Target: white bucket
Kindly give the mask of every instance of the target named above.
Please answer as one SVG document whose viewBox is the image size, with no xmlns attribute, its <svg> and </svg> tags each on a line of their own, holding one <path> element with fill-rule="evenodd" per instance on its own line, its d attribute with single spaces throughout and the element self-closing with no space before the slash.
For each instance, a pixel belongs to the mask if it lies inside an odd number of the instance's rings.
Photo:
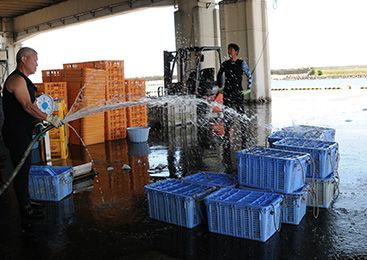
<svg viewBox="0 0 367 260">
<path fill-rule="evenodd" d="M 130 141 L 136 143 L 146 142 L 148 139 L 150 127 L 128 127 L 127 130 Z"/>
</svg>

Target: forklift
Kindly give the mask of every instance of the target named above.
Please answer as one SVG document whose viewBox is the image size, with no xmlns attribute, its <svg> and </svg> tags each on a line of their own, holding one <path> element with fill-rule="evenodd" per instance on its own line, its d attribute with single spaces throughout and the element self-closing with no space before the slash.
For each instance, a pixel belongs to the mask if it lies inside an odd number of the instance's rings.
<svg viewBox="0 0 367 260">
<path fill-rule="evenodd" d="M 222 51 L 221 47 L 215 46 L 206 46 L 204 47 L 193 47 L 181 48 L 176 51 L 164 51 L 164 91 L 158 91 L 158 96 L 169 95 L 189 95 L 198 98 L 202 98 L 206 100 L 206 104 L 203 103 L 198 109 L 198 115 L 206 117 L 209 119 L 214 118 L 223 118 L 222 106 L 210 105 L 215 102 L 221 105 L 223 104 L 223 95 L 219 93 L 218 82 L 215 80 L 216 76 L 216 68 L 218 69 L 222 62 Z M 211 66 L 203 68 L 204 58 L 204 53 L 208 56 L 208 60 L 212 62 Z M 177 72 L 176 81 L 174 83 L 174 73 Z"/>
<path fill-rule="evenodd" d="M 197 124 L 205 140 L 208 137 L 216 137 L 220 138 L 224 135 L 223 118 L 223 96 L 219 91 L 219 85 L 216 79 L 216 75 L 222 62 L 222 51 L 221 47 L 215 46 L 206 46 L 202 47 L 193 47 L 181 48 L 176 51 L 164 51 L 164 87 L 158 91 L 158 96 L 187 96 L 204 101 L 197 103 L 195 112 L 197 115 L 195 124 Z"/>
</svg>

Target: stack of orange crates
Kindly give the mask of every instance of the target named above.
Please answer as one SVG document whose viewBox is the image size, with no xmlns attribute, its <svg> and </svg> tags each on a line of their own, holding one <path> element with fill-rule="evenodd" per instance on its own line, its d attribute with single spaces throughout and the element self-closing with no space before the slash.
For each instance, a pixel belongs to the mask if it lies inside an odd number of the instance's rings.
<svg viewBox="0 0 367 260">
<path fill-rule="evenodd" d="M 64 80 L 64 70 L 62 69 L 56 69 L 52 70 L 42 70 L 42 81 L 45 82 L 63 82 Z"/>
<path fill-rule="evenodd" d="M 106 89 L 105 98 L 107 103 L 122 102 L 126 100 L 125 95 L 124 68 L 124 60 L 104 60 L 102 61 L 92 61 L 80 63 L 74 63 L 64 64 L 64 69 L 73 68 L 90 68 L 97 69 L 105 71 L 106 75 Z M 126 115 L 126 107 L 117 109 L 105 112 L 105 140 L 114 140 L 126 138 L 127 133 L 126 130 L 127 126 Z"/>
<path fill-rule="evenodd" d="M 143 104 L 137 105 L 127 107 L 127 127 L 135 127 L 142 126 L 146 127 L 148 125 L 147 116 L 147 104 Z M 131 80 L 125 80 L 125 84 L 126 98 L 127 101 L 137 101 L 145 97 L 146 97 L 146 89 L 145 80 L 141 79 L 133 79 Z"/>
<path fill-rule="evenodd" d="M 94 68 L 99 69 L 103 69 L 106 73 L 106 102 L 122 102 L 126 100 L 125 94 L 124 61 L 120 60 L 106 60 L 104 61 L 94 61 L 93 63 Z M 127 133 L 126 108 L 121 108 L 112 110 L 105 112 L 105 140 L 116 140 L 126 138 Z M 92 61 L 87 64 L 91 66 Z"/>
<path fill-rule="evenodd" d="M 74 109 L 78 110 L 105 99 L 106 72 L 102 70 L 86 68 L 65 68 L 64 73 L 65 81 L 67 82 L 68 100 L 69 111 L 81 89 L 83 89 Z M 69 122 L 72 127 L 78 132 L 85 145 L 95 144 L 104 142 L 104 113 L 100 113 L 95 115 L 86 116 L 80 119 Z M 80 138 L 72 131 L 70 131 L 69 143 L 74 144 L 81 144 Z"/>
</svg>

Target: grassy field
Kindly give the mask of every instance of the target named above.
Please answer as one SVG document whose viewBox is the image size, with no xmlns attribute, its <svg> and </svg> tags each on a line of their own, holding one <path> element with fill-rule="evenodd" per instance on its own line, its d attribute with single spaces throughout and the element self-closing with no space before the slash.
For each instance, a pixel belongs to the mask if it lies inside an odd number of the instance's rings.
<svg viewBox="0 0 367 260">
<path fill-rule="evenodd" d="M 323 70 L 322 69 L 323 75 L 344 75 L 349 74 L 347 75 L 354 74 L 367 74 L 367 69 L 360 69 L 356 70 Z"/>
</svg>

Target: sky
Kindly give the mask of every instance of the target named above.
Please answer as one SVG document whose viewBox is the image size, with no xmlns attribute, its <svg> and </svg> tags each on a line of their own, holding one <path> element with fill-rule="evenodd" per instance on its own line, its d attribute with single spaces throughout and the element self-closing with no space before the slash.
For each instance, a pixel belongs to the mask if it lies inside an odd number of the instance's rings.
<svg viewBox="0 0 367 260">
<path fill-rule="evenodd" d="M 81 24 L 40 34 L 23 42 L 23 45 L 36 49 L 38 53 L 39 65 L 37 73 L 30 78 L 35 82 L 41 82 L 41 70 L 56 69 L 61 69 L 64 63 L 80 62 L 98 60 L 125 60 L 125 78 L 148 76 L 163 75 L 163 50 L 175 50 L 174 7 L 165 7 L 163 8 L 152 8 Z M 367 65 L 367 54 L 365 40 L 365 13 L 367 6 L 367 0 L 268 0 L 268 15 L 270 62 L 271 69 L 328 66 L 359 65 Z"/>
</svg>

